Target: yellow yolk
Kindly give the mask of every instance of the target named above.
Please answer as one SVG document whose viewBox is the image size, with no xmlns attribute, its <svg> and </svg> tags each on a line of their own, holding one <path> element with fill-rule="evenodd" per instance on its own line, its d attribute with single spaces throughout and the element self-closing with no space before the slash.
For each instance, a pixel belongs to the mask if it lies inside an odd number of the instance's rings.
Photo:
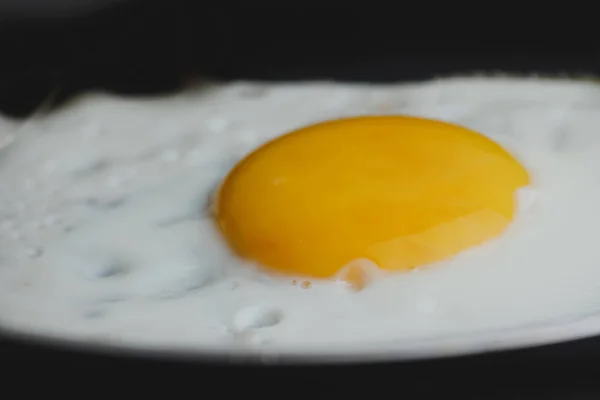
<svg viewBox="0 0 600 400">
<path fill-rule="evenodd" d="M 216 205 L 217 220 L 224 237 L 240 256 L 280 273 L 323 278 L 335 276 L 341 268 L 358 259 L 366 259 L 387 270 L 406 270 L 445 259 L 497 236 L 507 228 L 516 212 L 515 190 L 530 183 L 527 171 L 502 147 L 480 134 L 462 127 L 438 121 L 404 116 L 374 116 L 343 119 L 313 125 L 282 136 L 257 149 L 240 162 L 229 174 L 221 186 Z"/>
</svg>

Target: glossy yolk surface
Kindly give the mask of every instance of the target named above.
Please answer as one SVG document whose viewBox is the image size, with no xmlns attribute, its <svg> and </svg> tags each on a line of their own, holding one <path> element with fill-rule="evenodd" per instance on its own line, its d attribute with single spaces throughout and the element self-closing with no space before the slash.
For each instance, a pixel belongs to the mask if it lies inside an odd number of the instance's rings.
<svg viewBox="0 0 600 400">
<path fill-rule="evenodd" d="M 262 146 L 238 163 L 222 184 L 217 201 L 217 220 L 224 237 L 239 255 L 278 272 L 320 278 L 332 277 L 343 267 L 358 258 L 370 260 L 384 270 L 404 270 L 446 259 L 501 234 L 510 223 L 515 212 L 515 190 L 530 183 L 528 173 L 509 153 L 488 138 L 462 127 L 433 120 L 399 116 L 374 116 L 343 119 L 313 125 L 282 136 Z"/>
</svg>

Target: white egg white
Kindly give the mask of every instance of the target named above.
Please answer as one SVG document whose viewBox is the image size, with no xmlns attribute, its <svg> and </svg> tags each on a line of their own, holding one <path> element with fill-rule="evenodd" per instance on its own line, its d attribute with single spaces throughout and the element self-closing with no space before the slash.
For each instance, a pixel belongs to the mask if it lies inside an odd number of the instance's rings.
<svg viewBox="0 0 600 400">
<path fill-rule="evenodd" d="M 2 150 L 0 161 L 0 322 L 4 328 L 87 341 L 132 346 L 208 349 L 257 348 L 302 350 L 321 348 L 366 346 L 373 343 L 463 335 L 575 317 L 600 311 L 600 250 L 596 234 L 600 223 L 600 134 L 600 88 L 592 83 L 530 79 L 454 79 L 417 84 L 357 85 L 327 83 L 271 84 L 236 83 L 201 87 L 169 98 L 134 100 L 93 93 L 48 116 L 21 123 L 0 118 Z M 500 238 L 448 260 L 407 273 L 376 274 L 361 291 L 334 280 L 305 282 L 305 278 L 274 276 L 233 256 L 215 229 L 211 213 L 212 192 L 230 168 L 247 152 L 279 134 L 311 123 L 344 116 L 397 113 L 443 119 L 478 130 L 506 147 L 531 171 L 532 185 L 518 192 L 519 213 L 510 229 Z"/>
</svg>

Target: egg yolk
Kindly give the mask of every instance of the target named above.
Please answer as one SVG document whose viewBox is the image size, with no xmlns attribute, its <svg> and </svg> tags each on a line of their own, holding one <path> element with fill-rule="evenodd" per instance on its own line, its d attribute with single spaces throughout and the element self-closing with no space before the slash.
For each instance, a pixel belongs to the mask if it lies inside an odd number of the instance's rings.
<svg viewBox="0 0 600 400">
<path fill-rule="evenodd" d="M 512 221 L 516 209 L 515 190 L 530 183 L 526 169 L 498 144 L 478 133 L 459 126 L 434 120 L 401 116 L 374 116 L 342 119 L 317 124 L 283 135 L 252 152 L 234 167 L 221 185 L 216 204 L 216 218 L 224 237 L 240 256 L 280 273 L 321 278 L 333 277 L 345 266 L 357 259 L 368 259 L 384 270 L 406 270 L 446 259 L 462 251 L 485 242 L 501 234 Z"/>
</svg>

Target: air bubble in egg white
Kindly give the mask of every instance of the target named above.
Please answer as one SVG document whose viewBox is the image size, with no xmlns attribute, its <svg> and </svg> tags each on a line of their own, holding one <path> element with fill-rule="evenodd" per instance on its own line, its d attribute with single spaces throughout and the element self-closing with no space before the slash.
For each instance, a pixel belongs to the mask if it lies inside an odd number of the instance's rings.
<svg viewBox="0 0 600 400">
<path fill-rule="evenodd" d="M 99 319 L 105 317 L 107 313 L 107 310 L 102 308 L 93 308 L 86 311 L 82 314 L 83 318 L 88 319 Z"/>
<path fill-rule="evenodd" d="M 238 311 L 233 317 L 232 326 L 235 332 L 241 333 L 256 329 L 271 327 L 276 325 L 283 320 L 283 313 L 278 309 L 273 307 L 262 305 L 253 305 L 251 306 L 247 306 Z"/>
<path fill-rule="evenodd" d="M 339 271 L 336 277 L 336 282 L 340 284 L 347 289 L 358 292 L 364 289 L 374 280 L 382 276 L 382 270 L 372 261 L 368 259 L 356 259 L 348 264 Z"/>
<path fill-rule="evenodd" d="M 115 258 L 113 259 L 96 256 L 83 257 L 83 258 L 75 264 L 77 268 L 76 272 L 86 279 L 95 280 L 103 280 L 109 278 L 123 277 L 129 273 L 131 269 L 129 263 L 124 260 Z"/>
<path fill-rule="evenodd" d="M 136 296 L 146 297 L 167 298 L 175 298 L 184 296 L 189 293 L 200 289 L 207 285 L 215 279 L 214 268 L 203 268 L 190 263 L 172 260 L 156 263 L 156 265 L 145 266 L 141 266 L 131 278 L 129 285 L 132 294 Z"/>
<path fill-rule="evenodd" d="M 101 278 L 111 278 L 123 276 L 129 272 L 130 268 L 125 262 L 116 261 L 108 264 L 101 268 L 96 271 L 96 277 Z"/>
<path fill-rule="evenodd" d="M 43 221 L 43 225 L 46 227 L 51 227 L 56 225 L 60 223 L 61 219 L 58 215 L 49 215 L 45 217 Z"/>
<path fill-rule="evenodd" d="M 40 257 L 43 253 L 43 249 L 41 247 L 35 246 L 30 246 L 25 248 L 22 254 L 24 257 L 32 259 Z"/>
</svg>

